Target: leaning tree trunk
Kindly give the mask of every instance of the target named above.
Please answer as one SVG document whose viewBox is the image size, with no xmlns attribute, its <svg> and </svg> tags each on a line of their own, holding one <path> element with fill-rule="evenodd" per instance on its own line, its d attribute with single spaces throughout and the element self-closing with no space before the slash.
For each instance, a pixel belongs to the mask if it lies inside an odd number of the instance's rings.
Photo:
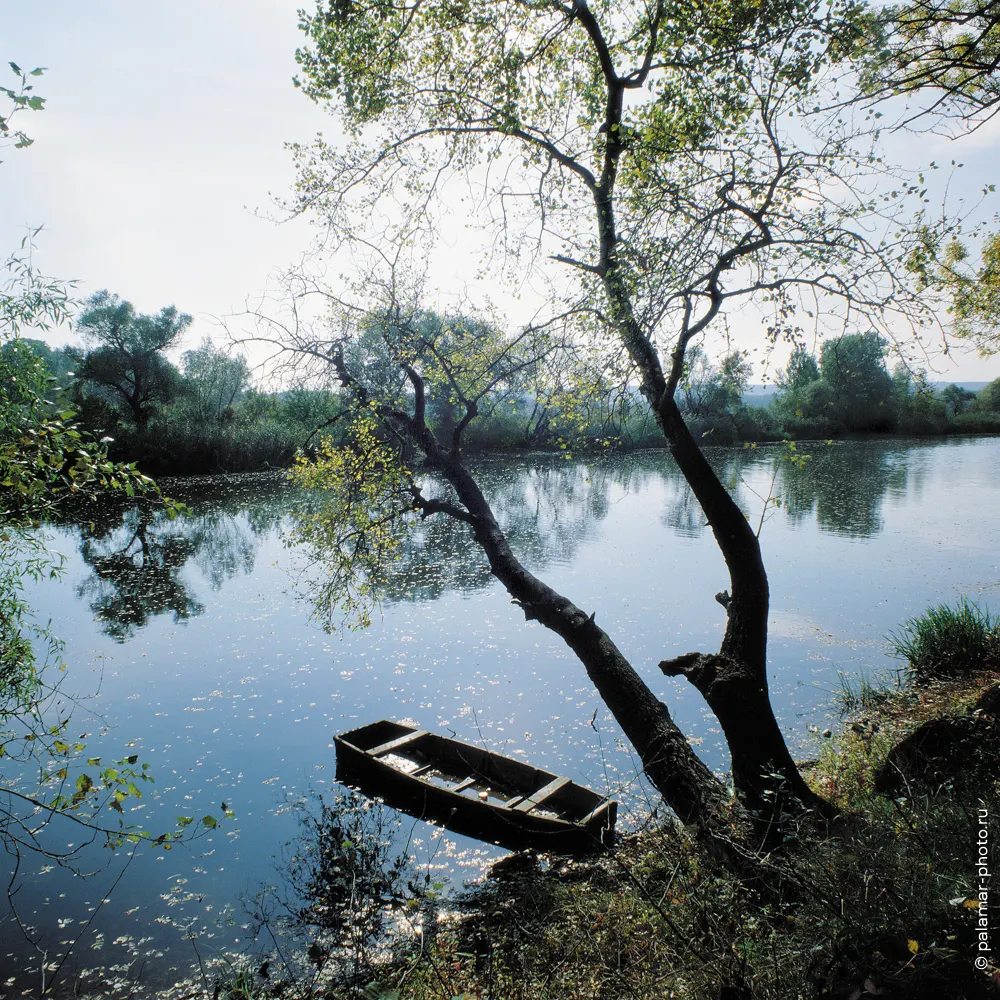
<svg viewBox="0 0 1000 1000">
<path fill-rule="evenodd" d="M 672 377 L 668 382 L 653 342 L 635 316 L 629 287 L 616 256 L 618 243 L 612 201 L 614 170 L 611 166 L 595 195 L 603 284 L 610 306 L 610 313 L 622 341 L 641 378 L 641 391 L 650 405 L 680 469 L 704 511 L 725 560 L 730 576 L 731 596 L 719 595 L 728 615 L 728 625 L 719 654 L 690 653 L 660 662 L 666 675 L 683 675 L 697 687 L 720 722 L 730 750 L 734 786 L 768 844 L 781 839 L 786 824 L 808 808 L 830 813 L 830 806 L 809 788 L 793 762 L 771 706 L 766 677 L 766 658 L 769 597 L 768 582 L 757 538 L 744 515 L 712 469 L 684 421 L 673 395 L 682 368 L 686 346 L 696 331 L 692 327 L 680 338 L 672 359 Z M 722 297 L 715 295 L 708 311 L 695 326 L 702 330 L 719 309 Z M 719 260 L 715 279 L 727 265 L 726 259 Z M 617 164 L 609 138 L 609 163 Z M 620 118 L 620 107 L 611 112 Z"/>
<path fill-rule="evenodd" d="M 469 515 L 468 520 L 475 537 L 486 554 L 491 570 L 529 620 L 537 621 L 561 637 L 582 662 L 592 682 L 641 759 L 645 773 L 682 822 L 711 830 L 724 821 L 728 799 L 726 788 L 697 755 L 671 717 L 666 705 L 653 693 L 604 630 L 595 622 L 595 614 L 589 615 L 530 573 L 516 558 L 477 483 L 458 460 L 427 440 L 423 442 L 429 461 L 450 482 Z"/>
<path fill-rule="evenodd" d="M 654 694 L 595 619 L 534 576 L 516 558 L 476 480 L 461 461 L 460 432 L 477 411 L 474 403 L 467 405 L 466 415 L 456 428 L 451 447 L 445 449 L 426 423 L 426 395 L 422 376 L 410 365 L 401 365 L 414 390 L 413 415 L 387 407 L 381 416 L 424 453 L 427 467 L 436 470 L 454 488 L 461 507 L 444 500 L 425 501 L 415 490 L 415 507 L 425 514 L 444 513 L 468 523 L 493 572 L 529 620 L 536 620 L 560 636 L 583 663 L 592 682 L 642 760 L 644 771 L 683 823 L 696 825 L 712 840 L 727 820 L 729 796 L 725 787 L 697 755 L 671 717 L 665 704 Z M 369 392 L 349 373 L 341 350 L 332 357 L 342 385 L 356 394 L 362 405 L 370 405 Z"/>
</svg>

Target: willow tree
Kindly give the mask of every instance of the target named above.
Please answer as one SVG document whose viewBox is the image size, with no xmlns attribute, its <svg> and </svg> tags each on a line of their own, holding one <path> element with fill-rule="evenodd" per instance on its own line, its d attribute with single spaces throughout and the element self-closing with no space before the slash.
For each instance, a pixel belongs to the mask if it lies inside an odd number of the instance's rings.
<svg viewBox="0 0 1000 1000">
<path fill-rule="evenodd" d="M 664 649 L 663 673 L 687 678 L 705 698 L 728 739 L 735 788 L 762 825 L 825 806 L 807 787 L 792 760 L 770 704 L 766 674 L 768 583 L 757 535 L 691 435 L 675 399 L 690 347 L 737 311 L 759 310 L 753 322 L 772 341 L 801 338 L 805 322 L 822 335 L 877 329 L 891 336 L 920 309 L 905 285 L 908 231 L 899 213 L 917 184 L 888 175 L 869 136 L 829 108 L 865 28 L 854 3 L 799 0 L 690 5 L 657 0 L 628 5 L 582 0 L 365 0 L 335 1 L 301 17 L 309 42 L 298 54 L 303 90 L 337 116 L 341 136 L 299 148 L 298 210 L 316 213 L 333 244 L 348 244 L 370 267 L 355 296 L 341 290 L 334 322 L 304 326 L 301 309 L 266 334 L 295 355 L 332 366 L 357 420 L 347 445 L 330 449 L 307 478 L 338 485 L 338 499 L 307 529 L 337 551 L 333 572 L 342 596 L 363 601 L 378 583 L 380 562 L 396 552 L 395 528 L 405 516 L 451 517 L 467 523 L 492 571 L 527 617 L 554 631 L 572 649 L 640 756 L 648 776 L 682 820 L 709 827 L 728 798 L 725 787 L 700 760 L 649 682 L 627 660 L 599 620 L 529 572 L 516 557 L 461 452 L 464 429 L 504 393 L 503 373 L 531 367 L 567 414 L 607 386 L 642 393 L 705 514 L 728 568 L 728 587 L 717 596 L 729 619 L 719 651 L 685 653 Z M 483 265 L 516 282 L 548 275 L 551 314 L 508 338 L 453 338 L 446 357 L 407 320 L 417 309 L 399 293 L 401 272 L 441 249 L 436 235 L 459 210 L 493 239 Z M 375 388 L 356 362 L 373 306 L 383 315 L 378 368 L 389 360 L 395 377 Z M 434 436 L 425 413 L 431 383 L 444 383 L 462 413 L 447 441 Z M 670 593 L 661 593 L 664 630 L 670 628 Z"/>
</svg>

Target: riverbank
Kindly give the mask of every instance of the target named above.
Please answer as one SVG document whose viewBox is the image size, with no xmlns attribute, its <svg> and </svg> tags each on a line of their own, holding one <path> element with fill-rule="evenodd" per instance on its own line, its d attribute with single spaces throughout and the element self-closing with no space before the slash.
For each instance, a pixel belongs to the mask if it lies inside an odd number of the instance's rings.
<svg viewBox="0 0 1000 1000">
<path fill-rule="evenodd" d="M 164 425 L 143 429 L 127 427 L 114 430 L 110 456 L 116 461 L 135 463 L 143 473 L 156 477 L 232 474 L 290 468 L 303 449 L 317 440 L 313 431 L 284 427 L 236 427 L 207 425 L 194 429 Z M 1000 435 L 1000 413 L 964 414 L 938 426 L 901 426 L 897 432 L 857 433 L 811 421 L 784 428 L 751 420 L 741 422 L 691 419 L 691 431 L 705 448 L 781 444 L 789 440 L 798 443 L 837 441 L 929 440 Z M 660 429 L 651 424 L 621 435 L 594 437 L 586 436 L 570 441 L 557 437 L 544 441 L 508 432 L 471 435 L 464 448 L 466 455 L 478 457 L 527 455 L 532 453 L 593 455 L 669 449 Z"/>
</svg>

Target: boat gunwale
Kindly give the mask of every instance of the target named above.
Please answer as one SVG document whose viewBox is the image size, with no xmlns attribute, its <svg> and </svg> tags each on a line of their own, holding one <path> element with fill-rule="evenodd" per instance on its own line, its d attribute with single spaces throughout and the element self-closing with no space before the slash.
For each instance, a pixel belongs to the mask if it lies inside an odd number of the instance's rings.
<svg viewBox="0 0 1000 1000">
<path fill-rule="evenodd" d="M 369 767 L 373 766 L 399 783 L 419 786 L 434 796 L 466 811 L 488 812 L 524 831 L 543 832 L 540 828 L 547 827 L 554 832 L 588 832 L 593 829 L 614 828 L 606 820 L 617 811 L 617 802 L 569 779 L 561 787 L 560 792 L 573 796 L 575 806 L 585 809 L 580 817 L 573 819 L 557 812 L 555 806 L 545 807 L 543 799 L 535 808 L 547 809 L 545 813 L 517 810 L 516 806 L 539 792 L 546 785 L 562 776 L 508 756 L 416 727 L 385 719 L 335 736 L 335 744 L 346 749 Z M 419 740 L 404 749 L 418 752 L 430 762 L 440 763 L 439 756 L 433 753 L 433 747 L 455 748 L 452 755 L 462 761 L 461 752 L 472 751 L 482 761 L 496 762 L 499 766 L 532 777 L 531 787 L 504 788 L 513 792 L 510 805 L 504 802 L 478 800 L 427 780 L 423 775 L 403 771 L 370 752 L 393 740 L 380 739 L 371 746 L 366 747 L 353 742 L 351 738 L 366 731 L 377 733 L 381 725 L 401 737 L 409 733 L 419 734 Z M 479 779 L 500 789 L 499 783 L 486 775 L 478 774 Z M 407 759 L 413 758 L 393 749 L 388 752 Z M 464 761 L 474 771 L 479 769 Z"/>
</svg>

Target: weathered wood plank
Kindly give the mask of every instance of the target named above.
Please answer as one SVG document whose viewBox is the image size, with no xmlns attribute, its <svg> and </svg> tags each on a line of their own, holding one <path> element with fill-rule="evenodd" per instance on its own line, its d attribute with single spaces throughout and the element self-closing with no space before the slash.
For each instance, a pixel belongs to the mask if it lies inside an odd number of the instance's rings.
<svg viewBox="0 0 1000 1000">
<path fill-rule="evenodd" d="M 416 731 L 389 741 L 367 751 L 368 754 L 374 757 L 379 757 L 395 751 L 419 739 L 429 735 L 428 731 Z"/>
<path fill-rule="evenodd" d="M 570 783 L 570 779 L 566 777 L 557 777 L 530 796 L 513 807 L 516 812 L 528 812 L 540 805 L 547 799 L 551 797 L 563 787 Z"/>
</svg>

